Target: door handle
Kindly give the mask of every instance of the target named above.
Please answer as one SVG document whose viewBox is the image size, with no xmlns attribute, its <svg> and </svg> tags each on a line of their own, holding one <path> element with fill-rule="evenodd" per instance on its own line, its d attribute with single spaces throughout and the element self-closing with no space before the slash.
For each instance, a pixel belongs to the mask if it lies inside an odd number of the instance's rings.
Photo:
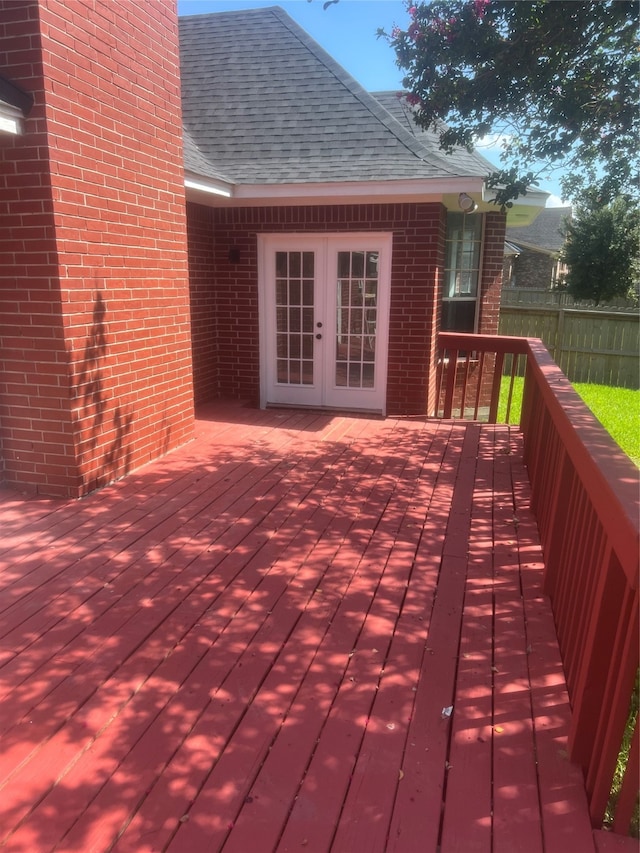
<svg viewBox="0 0 640 853">
<path fill-rule="evenodd" d="M 322 339 L 322 335 L 321 333 L 317 333 L 315 337 L 319 340 Z"/>
</svg>

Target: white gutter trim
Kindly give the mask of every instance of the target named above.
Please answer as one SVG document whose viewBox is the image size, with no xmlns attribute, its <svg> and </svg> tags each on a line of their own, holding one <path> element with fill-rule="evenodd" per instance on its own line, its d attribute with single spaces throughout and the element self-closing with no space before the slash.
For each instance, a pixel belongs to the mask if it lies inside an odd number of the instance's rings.
<svg viewBox="0 0 640 853">
<path fill-rule="evenodd" d="M 231 186 L 220 181 L 215 183 L 206 181 L 201 179 L 195 180 L 186 177 L 184 182 L 185 188 L 204 193 L 216 195 L 228 198 L 232 196 Z"/>
<path fill-rule="evenodd" d="M 462 191 L 471 192 L 482 192 L 484 182 L 481 177 L 457 178 L 410 179 L 387 181 L 365 181 L 317 183 L 257 184 L 242 184 L 235 187 L 233 195 L 235 199 L 270 199 L 358 197 L 387 196 L 413 196 L 438 195 Z"/>
<path fill-rule="evenodd" d="M 517 199 L 513 200 L 513 206 L 537 207 L 544 208 L 548 199 L 552 193 L 541 190 L 532 188 L 527 190 L 526 195 L 519 196 Z M 495 188 L 489 189 L 483 186 L 482 197 L 483 202 L 490 203 L 494 201 L 496 197 L 496 192 Z"/>
</svg>

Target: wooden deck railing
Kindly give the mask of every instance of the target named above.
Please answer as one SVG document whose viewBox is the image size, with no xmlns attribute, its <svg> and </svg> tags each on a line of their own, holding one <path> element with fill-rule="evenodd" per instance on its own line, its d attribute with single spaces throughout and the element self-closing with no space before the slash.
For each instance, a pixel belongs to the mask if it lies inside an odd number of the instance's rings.
<svg viewBox="0 0 640 853">
<path fill-rule="evenodd" d="M 439 340 L 441 359 L 439 414 L 445 417 L 478 417 L 477 401 L 491 388 L 486 407 L 489 422 L 495 422 L 506 355 L 513 355 L 508 386 L 512 388 L 518 360 L 526 362 L 521 427 L 532 495 L 532 508 L 538 524 L 545 561 L 545 591 L 551 599 L 572 708 L 570 758 L 583 767 L 593 826 L 602 826 L 623 741 L 639 665 L 638 584 L 639 527 L 639 471 L 629 458 L 619 449 L 579 397 L 540 340 L 442 333 Z M 621 789 L 614 808 L 613 831 L 627 835 L 638 795 L 640 740 L 636 721 Z"/>
</svg>

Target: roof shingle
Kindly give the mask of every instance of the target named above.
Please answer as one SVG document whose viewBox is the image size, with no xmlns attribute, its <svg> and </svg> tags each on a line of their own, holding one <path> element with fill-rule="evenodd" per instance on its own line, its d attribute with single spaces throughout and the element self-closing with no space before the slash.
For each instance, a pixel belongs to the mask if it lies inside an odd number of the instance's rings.
<svg viewBox="0 0 640 853">
<path fill-rule="evenodd" d="M 253 10 L 191 16 L 179 18 L 185 143 L 185 166 L 190 172 L 242 184 L 371 181 L 455 177 L 483 177 L 491 170 L 483 159 L 463 151 L 446 156 L 427 134 L 417 135 L 397 121 L 383 104 L 366 91 L 278 6 Z"/>
<path fill-rule="evenodd" d="M 506 233 L 507 239 L 520 246 L 525 246 L 531 248 L 536 248 L 549 253 L 555 253 L 561 250 L 565 242 L 564 229 L 565 222 L 571 219 L 572 207 L 559 207 L 557 208 L 549 208 L 542 210 L 536 219 L 529 226 L 516 228 L 507 228 Z"/>
</svg>

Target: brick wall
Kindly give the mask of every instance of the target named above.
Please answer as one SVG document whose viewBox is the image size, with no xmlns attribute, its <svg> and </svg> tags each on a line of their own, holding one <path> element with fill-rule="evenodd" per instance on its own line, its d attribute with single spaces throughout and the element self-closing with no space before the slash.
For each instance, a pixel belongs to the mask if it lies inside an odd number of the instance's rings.
<svg viewBox="0 0 640 853">
<path fill-rule="evenodd" d="M 520 287 L 543 288 L 551 288 L 555 281 L 555 273 L 557 262 L 554 258 L 541 252 L 521 248 L 521 253 L 515 260 L 513 265 L 512 276 L 515 280 L 515 286 Z"/>
<path fill-rule="evenodd" d="M 213 209 L 190 202 L 187 206 L 187 222 L 191 318 L 191 332 L 194 357 L 193 370 L 194 400 L 198 404 L 216 398 L 219 394 L 218 357 L 216 302 L 216 293 L 214 285 L 214 258 Z"/>
<path fill-rule="evenodd" d="M 481 298 L 478 331 L 482 334 L 498 334 L 501 291 L 502 287 L 504 263 L 504 246 L 506 222 L 506 218 L 503 213 L 485 213 L 484 241 L 481 284 Z"/>
<path fill-rule="evenodd" d="M 77 496 L 114 479 L 190 438 L 193 428 L 189 314 L 176 11 L 173 2 L 96 0 L 70 3 L 60 0 L 0 0 L 0 65 L 5 75 L 36 98 L 21 138 L 0 138 L 0 259 L 3 265 L 2 302 L 4 320 L 0 345 L 7 379 L 0 388 L 0 417 L 5 481 L 44 493 Z"/>
<path fill-rule="evenodd" d="M 211 333 L 194 335 L 194 376 L 211 377 L 211 382 L 196 380 L 199 402 L 219 396 L 246 399 L 257 406 L 259 399 L 259 343 L 257 234 L 284 232 L 336 232 L 373 230 L 393 233 L 393 246 L 387 407 L 390 414 L 427 412 L 435 397 L 435 373 L 429 366 L 434 363 L 444 252 L 445 212 L 440 204 L 383 204 L 317 207 L 247 208 L 213 209 L 210 232 L 200 226 L 206 215 L 189 207 L 191 259 L 205 257 L 206 249 L 197 247 L 200 239 L 207 239 L 214 248 L 211 271 L 207 277 L 202 266 L 192 277 L 192 304 L 204 306 L 211 323 Z M 217 378 L 212 365 L 211 341 L 216 339 Z M 215 292 L 214 319 L 211 315 L 211 290 Z"/>
</svg>

